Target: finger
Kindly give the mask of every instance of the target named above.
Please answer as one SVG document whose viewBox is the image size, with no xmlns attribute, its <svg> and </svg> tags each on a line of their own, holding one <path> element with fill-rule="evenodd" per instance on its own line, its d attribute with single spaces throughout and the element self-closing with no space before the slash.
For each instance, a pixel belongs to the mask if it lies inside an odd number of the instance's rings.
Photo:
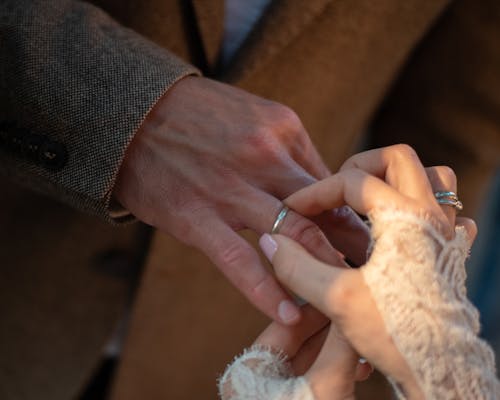
<svg viewBox="0 0 500 400">
<path fill-rule="evenodd" d="M 464 227 L 467 233 L 467 237 L 469 242 L 469 246 L 473 246 L 472 245 L 477 235 L 477 226 L 474 220 L 473 220 L 469 218 L 462 217 L 458 217 L 457 216 L 456 221 L 457 226 L 461 226 Z"/>
<path fill-rule="evenodd" d="M 300 145 L 296 147 L 295 151 L 292 151 L 292 156 L 295 161 L 310 174 L 317 179 L 321 179 L 325 178 L 331 174 L 330 170 L 328 168 L 325 164 L 317 150 L 311 141 L 307 133 L 304 134 L 305 138 L 303 142 L 298 144 Z"/>
<path fill-rule="evenodd" d="M 284 235 L 288 236 L 301 243 L 304 247 L 318 258 L 330 264 L 347 266 L 344 261 L 342 255 L 335 249 L 332 246 L 320 228 L 310 220 L 306 218 L 294 211 L 290 210 L 283 221 L 279 231 Z M 246 226 L 260 234 L 271 231 L 274 222 L 283 207 L 283 203 L 274 197 L 266 193 L 255 191 L 245 196 L 239 204 L 238 209 L 239 214 L 245 216 L 241 219 Z"/>
<path fill-rule="evenodd" d="M 457 189 L 457 182 L 455 173 L 452 169 L 446 166 L 435 166 L 431 167 L 425 168 L 425 170 L 432 188 L 433 193 L 450 191 L 456 193 Z M 456 210 L 454 207 L 447 205 L 441 205 L 440 207 L 452 227 L 455 226 Z"/>
<path fill-rule="evenodd" d="M 371 240 L 370 231 L 368 225 L 348 206 L 345 206 L 324 212 L 317 217 L 311 217 L 312 221 L 318 225 L 333 246 L 341 252 L 350 261 L 352 265 L 358 266 L 363 265 L 366 261 L 367 250 Z"/>
<path fill-rule="evenodd" d="M 289 210 L 279 230 L 280 234 L 284 235 L 298 242 L 308 251 L 320 260 L 328 264 L 333 265 L 348 267 L 343 255 L 336 249 L 332 245 L 320 227 L 308 218 L 306 218 L 292 210 Z"/>
<path fill-rule="evenodd" d="M 315 258 L 310 254 L 298 243 L 293 240 L 282 235 L 270 235 L 266 234 L 261 237 L 259 243 L 266 256 L 273 264 L 276 275 L 281 283 L 317 308 L 323 313 L 328 316 L 331 314 L 328 299 L 331 288 L 342 272 L 354 272 L 341 268 L 333 267 Z"/>
<path fill-rule="evenodd" d="M 315 216 L 327 210 L 331 210 L 345 205 L 349 205 L 353 209 L 360 214 L 367 215 L 372 209 L 391 206 L 397 208 L 405 208 L 414 201 L 404 196 L 395 189 L 384 182 L 380 179 L 356 168 L 344 170 L 297 192 L 285 199 L 284 203 L 301 214 L 307 216 Z"/>
<path fill-rule="evenodd" d="M 410 198 L 417 200 L 433 200 L 433 195 L 432 190 L 423 166 L 420 161 L 417 154 L 410 146 L 403 144 L 395 145 L 367 151 L 355 155 L 348 159 L 339 170 L 341 171 L 353 168 L 358 168 L 383 180 L 403 194 Z"/>
<path fill-rule="evenodd" d="M 315 306 L 327 316 L 333 316 L 330 308 L 335 284 L 343 273 L 360 273 L 326 265 L 309 254 L 297 243 L 290 239 L 281 235 L 262 235 L 260 243 L 266 255 L 272 262 L 278 277 L 281 282 Z M 295 369 L 302 370 L 311 360 L 311 356 L 316 357 L 319 342 L 313 342 L 314 347 L 305 355 L 297 357 Z M 370 364 L 355 366 L 351 379 L 361 380 L 366 379 L 372 370 Z M 324 350 L 332 357 L 326 348 L 333 345 L 325 343 L 319 357 L 315 362 L 316 367 L 321 364 L 320 357 Z M 344 362 L 336 361 L 337 368 L 344 368 L 344 372 L 351 370 Z"/>
<path fill-rule="evenodd" d="M 334 394 L 340 398 L 350 398 L 354 391 L 354 384 L 356 377 L 356 371 L 358 367 L 358 356 L 348 342 L 332 323 L 324 345 L 320 353 L 310 369 L 305 375 L 314 391 L 320 398 L 332 398 Z"/>
<path fill-rule="evenodd" d="M 291 361 L 291 363 L 294 375 L 298 376 L 303 375 L 309 370 L 319 354 L 325 343 L 330 328 L 329 323 L 319 331 L 304 342 L 295 356 Z M 362 363 L 358 362 L 355 373 L 355 381 L 361 381 L 366 380 L 374 370 L 372 365 L 366 361 Z"/>
<path fill-rule="evenodd" d="M 329 331 L 329 324 L 327 324 L 318 332 L 309 338 L 302 346 L 298 352 L 295 356 L 291 361 L 292 369 L 295 375 L 298 376 L 304 375 L 310 368 L 316 359 L 322 348 L 324 344 Z"/>
<path fill-rule="evenodd" d="M 302 317 L 299 323 L 293 326 L 287 326 L 274 322 L 269 325 L 259 336 L 253 344 L 270 347 L 277 350 L 281 350 L 290 358 L 295 357 L 300 348 L 302 352 L 302 347 L 306 341 L 324 328 L 330 322 L 325 316 L 309 305 L 302 306 Z"/>
<path fill-rule="evenodd" d="M 302 168 L 317 179 L 321 179 L 331 174 L 330 173 L 312 142 L 299 117 L 294 113 L 287 112 L 285 119 L 289 123 L 282 127 L 280 138 L 282 143 L 287 147 L 289 156 Z M 277 118 L 276 111 L 271 118 Z"/>
<path fill-rule="evenodd" d="M 368 362 L 358 362 L 355 373 L 355 380 L 358 381 L 363 381 L 369 378 L 369 376 L 373 373 L 374 369 L 372 365 Z"/>
<path fill-rule="evenodd" d="M 331 244 L 336 249 L 346 256 L 357 265 L 363 264 L 365 260 L 366 250 L 370 241 L 369 230 L 364 222 L 348 207 L 343 207 L 338 210 L 330 210 L 312 221 L 320 227 L 323 234 Z M 283 199 L 292 193 L 316 182 L 315 178 L 297 164 L 290 164 L 288 169 L 273 181 L 273 186 L 267 189 L 279 199 Z M 331 249 L 325 254 L 316 250 L 315 246 L 308 246 L 307 242 L 301 241 L 302 229 L 306 230 L 306 236 L 314 238 L 307 230 L 311 229 L 308 224 L 304 225 L 297 219 L 289 218 L 291 214 L 285 220 L 280 232 L 300 242 L 317 257 L 328 263 L 334 263 L 337 258 L 337 254 L 332 254 Z M 274 203 L 269 205 L 267 219 L 262 224 L 265 229 L 257 231 L 260 233 L 269 232 L 272 226 L 275 217 L 283 205 L 275 199 Z M 255 204 L 260 204 L 253 201 L 251 205 L 255 208 Z M 258 221 L 253 215 L 251 221 Z M 329 255 L 333 255 L 330 259 Z"/>
<path fill-rule="evenodd" d="M 294 324 L 300 320 L 300 309 L 295 305 L 290 297 L 282 288 L 275 278 L 262 264 L 259 256 L 253 247 L 220 220 L 213 216 L 203 218 L 200 214 L 196 220 L 211 220 L 211 224 L 200 224 L 192 229 L 188 242 L 197 246 L 202 252 L 206 254 L 233 284 L 237 288 L 259 309 L 274 320 L 287 324 Z"/>
</svg>

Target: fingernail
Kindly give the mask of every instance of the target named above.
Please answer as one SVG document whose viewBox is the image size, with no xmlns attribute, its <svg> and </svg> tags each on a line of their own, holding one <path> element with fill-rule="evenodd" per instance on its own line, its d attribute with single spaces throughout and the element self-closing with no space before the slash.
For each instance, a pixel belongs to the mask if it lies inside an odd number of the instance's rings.
<svg viewBox="0 0 500 400">
<path fill-rule="evenodd" d="M 273 240 L 272 236 L 266 233 L 266 234 L 262 235 L 259 241 L 259 244 L 262 250 L 269 261 L 272 261 L 272 259 L 278 247 L 278 245 L 274 239 Z"/>
<path fill-rule="evenodd" d="M 296 305 L 292 302 L 288 300 L 284 300 L 279 304 L 278 313 L 278 314 L 281 320 L 285 323 L 289 323 L 295 320 L 299 317 L 300 313 Z"/>
</svg>

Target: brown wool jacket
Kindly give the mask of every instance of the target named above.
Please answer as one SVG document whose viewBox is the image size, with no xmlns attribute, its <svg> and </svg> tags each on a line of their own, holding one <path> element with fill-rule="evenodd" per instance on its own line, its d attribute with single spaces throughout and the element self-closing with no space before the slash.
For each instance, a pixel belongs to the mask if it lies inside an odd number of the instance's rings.
<svg viewBox="0 0 500 400">
<path fill-rule="evenodd" d="M 202 255 L 155 231 L 151 241 L 148 229 L 138 223 L 119 228 L 111 226 L 110 196 L 122 158 L 136 130 L 157 99 L 182 77 L 199 71 L 290 106 L 297 112 L 330 168 L 334 171 L 348 155 L 362 147 L 402 142 L 413 144 L 427 165 L 448 164 L 457 172 L 462 199 L 472 214 L 500 158 L 500 3 L 496 1 L 450 0 L 307 0 L 274 0 L 227 70 L 216 68 L 223 26 L 223 0 L 95 0 L 91 3 L 63 0 L 1 0 L 0 9 L 0 399 L 74 399 L 91 376 L 124 308 L 133 300 L 130 329 L 113 389 L 113 399 L 215 399 L 215 379 L 234 354 L 250 341 L 266 322 L 219 274 Z M 138 289 L 133 291 L 140 263 L 145 264 Z"/>
</svg>

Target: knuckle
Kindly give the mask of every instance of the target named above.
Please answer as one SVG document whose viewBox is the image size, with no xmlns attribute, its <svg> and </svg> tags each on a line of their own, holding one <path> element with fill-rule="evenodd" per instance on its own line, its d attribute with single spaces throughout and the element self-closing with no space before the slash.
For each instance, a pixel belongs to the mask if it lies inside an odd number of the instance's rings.
<svg viewBox="0 0 500 400">
<path fill-rule="evenodd" d="M 190 246 L 199 247 L 202 240 L 200 240 L 203 234 L 197 221 L 201 220 L 209 222 L 213 217 L 212 208 L 197 202 L 196 205 L 194 201 L 184 207 L 180 207 L 169 214 L 168 219 L 169 232 L 180 241 Z"/>
<path fill-rule="evenodd" d="M 260 120 L 252 128 L 242 139 L 245 141 L 245 145 L 240 147 L 243 151 L 242 155 L 244 159 L 263 160 L 277 162 L 286 158 L 289 152 L 288 145 L 292 145 L 297 143 L 301 146 L 306 144 L 307 137 L 301 123 L 300 119 L 294 111 L 287 107 L 278 103 L 271 103 L 268 107 L 269 111 L 265 116 L 261 116 Z"/>
<path fill-rule="evenodd" d="M 169 231 L 172 235 L 182 242 L 193 246 L 196 242 L 196 231 L 191 218 L 184 213 L 179 210 L 175 210 L 175 212 L 167 216 Z"/>
<path fill-rule="evenodd" d="M 286 106 L 280 104 L 276 107 L 276 111 L 275 113 L 277 118 L 285 127 L 292 128 L 302 128 L 302 123 L 299 117 L 294 110 Z"/>
<path fill-rule="evenodd" d="M 346 170 L 357 167 L 356 166 L 354 156 L 351 156 L 343 163 L 339 169 L 339 172 Z"/>
<path fill-rule="evenodd" d="M 287 106 L 277 103 L 273 103 L 269 110 L 269 117 L 270 125 L 273 129 L 273 133 L 275 137 L 283 141 L 285 137 L 295 139 L 306 137 L 302 122 L 296 112 Z"/>
<path fill-rule="evenodd" d="M 256 261 L 256 256 L 253 251 L 249 248 L 244 246 L 241 243 L 235 242 L 231 243 L 224 243 L 224 247 L 220 249 L 219 255 L 219 261 L 223 266 L 231 267 L 237 265 L 247 265 Z"/>
<path fill-rule="evenodd" d="M 177 222 L 174 227 L 171 228 L 172 233 L 176 238 L 182 242 L 192 246 L 196 244 L 197 240 L 195 232 L 192 225 L 189 221 L 175 221 Z"/>
<path fill-rule="evenodd" d="M 394 145 L 390 147 L 390 150 L 393 155 L 400 158 L 408 160 L 409 159 L 418 159 L 418 156 L 416 152 L 411 146 L 407 144 L 402 143 L 400 144 Z"/>
<path fill-rule="evenodd" d="M 254 158 L 258 157 L 260 160 L 273 161 L 278 160 L 283 152 L 281 144 L 277 141 L 274 127 L 270 125 L 261 125 L 253 130 L 247 137 L 247 147 L 248 152 L 247 156 L 250 158 Z"/>
<path fill-rule="evenodd" d="M 449 187 L 455 187 L 457 182 L 457 178 L 455 173 L 453 169 L 451 167 L 447 166 L 439 166 L 435 168 L 438 175 L 445 185 Z"/>
</svg>

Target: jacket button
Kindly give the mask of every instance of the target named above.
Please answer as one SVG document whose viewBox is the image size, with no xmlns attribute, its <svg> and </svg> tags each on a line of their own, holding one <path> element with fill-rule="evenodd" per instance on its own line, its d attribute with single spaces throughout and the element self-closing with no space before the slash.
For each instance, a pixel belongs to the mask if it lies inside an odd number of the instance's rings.
<svg viewBox="0 0 500 400">
<path fill-rule="evenodd" d="M 26 131 L 24 130 L 16 130 L 12 132 L 11 132 L 7 139 L 7 148 L 8 148 L 13 152 L 19 154 L 23 153 L 24 141 L 26 135 Z"/>
<path fill-rule="evenodd" d="M 25 137 L 24 144 L 23 152 L 26 157 L 37 162 L 39 151 L 43 143 L 43 139 L 40 135 L 30 134 Z"/>
<path fill-rule="evenodd" d="M 45 141 L 39 146 L 38 153 L 38 158 L 41 165 L 46 168 L 52 170 L 56 171 L 62 169 L 66 165 L 68 158 L 67 152 L 65 147 L 60 143 L 52 141 Z"/>
</svg>

